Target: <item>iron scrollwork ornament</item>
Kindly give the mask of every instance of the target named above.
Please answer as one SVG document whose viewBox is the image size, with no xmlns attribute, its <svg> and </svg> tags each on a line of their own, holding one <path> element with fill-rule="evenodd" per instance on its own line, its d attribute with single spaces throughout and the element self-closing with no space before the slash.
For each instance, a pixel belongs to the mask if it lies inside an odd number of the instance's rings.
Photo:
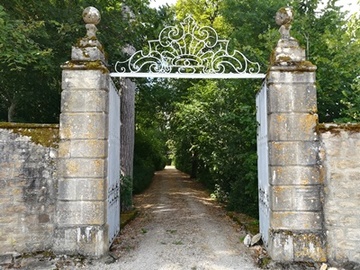
<svg viewBox="0 0 360 270">
<path fill-rule="evenodd" d="M 140 72 L 154 73 L 197 74 L 258 74 L 260 71 L 260 64 L 250 61 L 244 54 L 235 49 L 231 54 L 228 52 L 229 40 L 219 39 L 217 32 L 212 27 L 204 26 L 199 26 L 191 16 L 187 16 L 178 26 L 170 26 L 166 27 L 161 31 L 157 40 L 152 40 L 148 41 L 148 49 L 135 52 L 130 58 L 125 61 L 120 61 L 116 62 L 115 69 L 117 73 L 142 73 Z"/>
</svg>

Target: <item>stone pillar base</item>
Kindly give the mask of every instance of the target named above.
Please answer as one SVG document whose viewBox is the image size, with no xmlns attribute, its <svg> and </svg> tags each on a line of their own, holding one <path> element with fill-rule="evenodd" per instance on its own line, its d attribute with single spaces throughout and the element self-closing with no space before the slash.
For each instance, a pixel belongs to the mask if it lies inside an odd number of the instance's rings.
<svg viewBox="0 0 360 270">
<path fill-rule="evenodd" d="M 326 237 L 322 232 L 317 233 L 311 232 L 297 232 L 285 230 L 280 230 L 274 231 L 274 230 L 270 232 L 269 245 L 268 251 L 269 251 L 271 258 L 275 261 L 295 261 L 302 262 L 306 261 L 319 262 L 326 262 L 327 258 L 325 245 Z"/>
<path fill-rule="evenodd" d="M 60 254 L 76 255 L 78 254 L 91 257 L 98 258 L 103 256 L 108 253 L 108 228 L 107 224 L 102 226 L 82 226 L 59 228 L 55 228 L 53 252 Z"/>
</svg>

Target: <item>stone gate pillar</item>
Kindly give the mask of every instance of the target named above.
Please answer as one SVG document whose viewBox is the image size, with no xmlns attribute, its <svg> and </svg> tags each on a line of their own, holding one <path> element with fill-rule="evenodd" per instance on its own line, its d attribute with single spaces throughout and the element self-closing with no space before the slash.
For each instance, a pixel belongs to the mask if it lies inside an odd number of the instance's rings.
<svg viewBox="0 0 360 270">
<path fill-rule="evenodd" d="M 71 60 L 63 65 L 60 125 L 58 201 L 57 200 L 55 239 L 53 250 L 58 253 L 79 254 L 97 257 L 104 255 L 108 250 L 108 229 L 106 219 L 107 164 L 108 110 L 108 82 L 109 78 L 108 71 L 104 64 L 104 56 L 101 45 L 96 38 L 96 25 L 100 20 L 100 15 L 97 9 L 90 7 L 84 10 L 83 17 L 86 23 L 87 35 L 78 42 L 72 49 Z"/>
<path fill-rule="evenodd" d="M 270 206 L 270 232 L 268 246 L 268 250 L 273 260 L 280 261 L 313 261 L 320 262 L 326 260 L 325 239 L 323 228 L 323 220 L 321 196 L 322 192 L 322 182 L 318 165 L 318 156 L 319 144 L 316 130 L 317 120 L 317 104 L 315 82 L 315 76 L 316 66 L 305 60 L 305 52 L 294 38 L 289 33 L 293 16 L 290 8 L 281 8 L 276 15 L 277 24 L 281 25 L 280 31 L 281 37 L 273 53 L 271 66 L 267 76 L 268 92 L 268 124 L 269 158 Z"/>
</svg>

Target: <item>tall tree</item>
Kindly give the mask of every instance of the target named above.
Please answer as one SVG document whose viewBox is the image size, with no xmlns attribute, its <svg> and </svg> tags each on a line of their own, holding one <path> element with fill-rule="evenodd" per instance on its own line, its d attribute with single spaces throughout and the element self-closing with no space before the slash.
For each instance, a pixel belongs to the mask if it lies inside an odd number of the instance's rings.
<svg viewBox="0 0 360 270">
<path fill-rule="evenodd" d="M 0 91 L 0 96 L 3 109 L 7 110 L 7 119 L 10 123 L 15 120 L 15 113 L 22 106 L 26 106 L 28 99 L 32 97 L 39 98 L 42 93 L 37 89 L 26 89 L 37 75 L 43 78 L 40 74 L 47 74 L 46 66 L 50 63 L 52 49 L 37 42 L 37 37 L 45 35 L 45 30 L 44 23 L 40 21 L 26 21 L 18 19 L 12 19 L 5 9 L 0 4 L 0 46 L 1 50 L 0 57 L 0 80 L 1 84 Z M 19 84 L 18 81 L 23 81 L 23 84 Z M 36 104 L 40 104 L 38 101 Z"/>
<path fill-rule="evenodd" d="M 340 102 L 344 98 L 343 93 L 349 93 L 352 91 L 351 86 L 354 80 L 360 73 L 360 56 L 358 52 L 360 51 L 359 34 L 359 27 L 354 25 L 360 25 L 359 16 L 354 16 L 350 19 L 346 19 L 346 13 L 342 11 L 338 5 L 338 0 L 328 1 L 326 6 L 321 10 L 314 9 L 314 5 L 319 1 L 299 1 L 298 6 L 294 5 L 297 11 L 297 15 L 294 26 L 294 34 L 307 48 L 307 56 L 309 60 L 317 66 L 317 83 L 319 116 L 320 122 L 331 122 L 342 118 L 342 113 L 345 109 L 345 105 Z"/>
<path fill-rule="evenodd" d="M 86 0 L 46 0 L 42 1 L 30 0 L 2 0 L 0 16 L 1 48 L 0 52 L 1 84 L 1 110 L 9 110 L 12 120 L 30 122 L 58 122 L 60 104 L 61 64 L 69 60 L 71 47 L 84 33 L 84 26 L 81 16 L 83 9 L 95 2 Z M 147 37 L 152 36 L 152 32 L 158 29 L 166 13 L 161 13 L 148 7 L 149 1 L 141 0 L 125 1 L 99 0 L 94 5 L 101 11 L 102 21 L 99 25 L 99 38 L 108 54 L 109 64 L 113 65 L 117 60 L 121 60 L 124 56 L 120 49 L 126 44 L 132 44 L 137 47 L 142 47 Z M 128 5 L 137 15 L 135 20 L 130 22 L 122 14 L 122 8 L 124 4 Z M 4 111 L 0 115 L 5 115 Z M 19 70 L 11 70 L 15 68 Z"/>
</svg>

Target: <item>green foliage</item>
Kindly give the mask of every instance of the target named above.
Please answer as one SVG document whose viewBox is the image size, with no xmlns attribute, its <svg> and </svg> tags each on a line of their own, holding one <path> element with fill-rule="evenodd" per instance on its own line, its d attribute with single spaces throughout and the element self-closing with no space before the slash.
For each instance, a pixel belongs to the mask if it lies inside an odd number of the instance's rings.
<svg viewBox="0 0 360 270">
<path fill-rule="evenodd" d="M 229 208 L 255 215 L 257 211 L 257 193 L 256 140 L 256 126 L 254 96 L 255 91 L 261 82 L 235 81 L 201 81 L 188 88 L 188 95 L 185 101 L 177 104 L 174 116 L 171 122 L 173 139 L 176 150 L 176 166 L 196 177 L 213 191 L 218 200 L 229 203 Z"/>
<path fill-rule="evenodd" d="M 121 211 L 124 212 L 125 212 L 132 209 L 132 202 L 133 184 L 133 180 L 131 177 L 127 176 L 121 176 L 120 183 L 120 187 L 121 187 L 120 191 L 120 195 Z"/>
<path fill-rule="evenodd" d="M 1 120 L 14 120 L 14 112 L 17 108 L 19 111 L 24 110 L 23 116 L 26 122 L 28 111 L 31 108 L 38 115 L 43 113 L 46 119 L 48 115 L 54 116 L 48 106 L 40 106 L 45 102 L 49 102 L 53 101 L 52 97 L 46 97 L 52 94 L 52 90 L 46 91 L 41 87 L 40 82 L 45 85 L 52 86 L 54 81 L 46 78 L 50 73 L 46 66 L 52 61 L 53 50 L 45 45 L 38 44 L 37 39 L 45 32 L 45 25 L 43 21 L 28 21 L 17 19 L 12 19 L 8 12 L 0 5 L 0 97 L 1 101 L 0 109 L 8 113 L 1 114 L 6 117 Z M 59 105 L 50 104 L 57 109 Z"/>
<path fill-rule="evenodd" d="M 251 1 L 244 0 L 225 0 L 222 11 L 225 21 L 230 25 L 233 30 L 230 34 L 229 37 L 233 43 L 233 46 L 244 53 L 249 58 L 260 63 L 262 68 L 262 72 L 266 73 L 271 53 L 280 37 L 277 28 L 274 18 L 279 8 L 287 5 L 288 1 L 284 0 Z"/>
<path fill-rule="evenodd" d="M 342 93 L 343 95 L 343 99 L 341 99 L 341 102 L 345 107 L 341 113 L 342 117 L 342 118 L 336 120 L 339 122 L 360 122 L 360 77 L 357 77 L 351 86 L 351 91 L 346 91 L 345 89 Z"/>
<path fill-rule="evenodd" d="M 139 193 L 148 187 L 152 180 L 155 171 L 163 169 L 166 164 L 166 148 L 165 144 L 166 140 L 166 134 L 164 114 L 168 101 L 161 85 L 149 84 L 140 80 L 137 82 L 138 90 L 135 97 L 136 101 L 136 125 L 135 138 L 134 161 L 134 193 Z"/>
<path fill-rule="evenodd" d="M 1 66 L 1 71 L 3 72 L 7 70 L 14 72 L 20 72 L 30 65 L 38 62 L 45 57 L 49 57 L 52 49 L 42 49 L 31 37 L 36 34 L 36 32 L 43 30 L 44 24 L 43 22 L 26 22 L 19 20 L 11 20 L 8 14 L 7 14 L 2 6 L 0 6 L 0 29 L 1 33 L 0 38 L 0 47 L 2 52 L 0 56 Z M 36 68 L 42 68 L 39 64 Z"/>
<path fill-rule="evenodd" d="M 149 130 L 145 131 L 141 129 L 137 129 L 135 136 L 134 162 L 133 191 L 135 193 L 139 193 L 146 189 L 150 185 L 155 171 L 161 170 L 165 167 L 166 159 L 161 147 L 159 147 L 159 142 L 156 137 L 153 137 L 154 133 Z"/>
<path fill-rule="evenodd" d="M 58 122 L 60 107 L 61 75 L 60 65 L 69 60 L 71 48 L 79 38 L 85 36 L 86 30 L 81 15 L 84 8 L 90 5 L 97 7 L 101 11 L 102 19 L 98 27 L 99 31 L 97 36 L 108 54 L 109 64 L 112 65 L 115 61 L 123 59 L 121 48 L 127 43 L 139 48 L 143 47 L 148 36 L 154 36 L 153 32 L 158 30 L 168 20 L 169 12 L 167 8 L 157 11 L 148 7 L 149 1 L 141 0 L 126 0 L 122 1 L 102 0 L 93 1 L 89 0 L 46 0 L 42 1 L 32 0 L 2 0 L 0 6 L 0 120 L 4 121 L 27 122 L 47 122 L 54 123 Z M 124 14 L 123 9 L 126 4 L 136 16 L 130 19 L 130 14 Z"/>
<path fill-rule="evenodd" d="M 340 8 L 335 5 L 338 1 L 330 1 L 320 15 L 314 11 L 313 5 L 305 9 L 303 5 L 298 5 L 296 10 L 296 18 L 292 32 L 307 49 L 307 56 L 310 61 L 317 66 L 317 81 L 318 103 L 319 118 L 320 122 L 332 122 L 338 120 L 345 119 L 342 114 L 346 111 L 346 104 L 340 101 L 344 98 L 344 93 L 348 93 L 352 91 L 351 86 L 354 80 L 360 73 L 360 62 L 359 15 L 354 15 L 350 18 L 346 20 L 346 14 L 340 11 Z"/>
<path fill-rule="evenodd" d="M 175 8 L 176 12 L 176 16 L 178 20 L 183 20 L 187 15 L 191 14 L 194 19 L 202 26 L 210 26 L 214 28 L 221 36 L 226 35 L 230 33 L 232 29 L 230 27 L 225 21 L 220 11 L 221 11 L 223 2 L 222 0 L 197 0 L 193 1 L 183 0 L 177 0 Z"/>
</svg>

